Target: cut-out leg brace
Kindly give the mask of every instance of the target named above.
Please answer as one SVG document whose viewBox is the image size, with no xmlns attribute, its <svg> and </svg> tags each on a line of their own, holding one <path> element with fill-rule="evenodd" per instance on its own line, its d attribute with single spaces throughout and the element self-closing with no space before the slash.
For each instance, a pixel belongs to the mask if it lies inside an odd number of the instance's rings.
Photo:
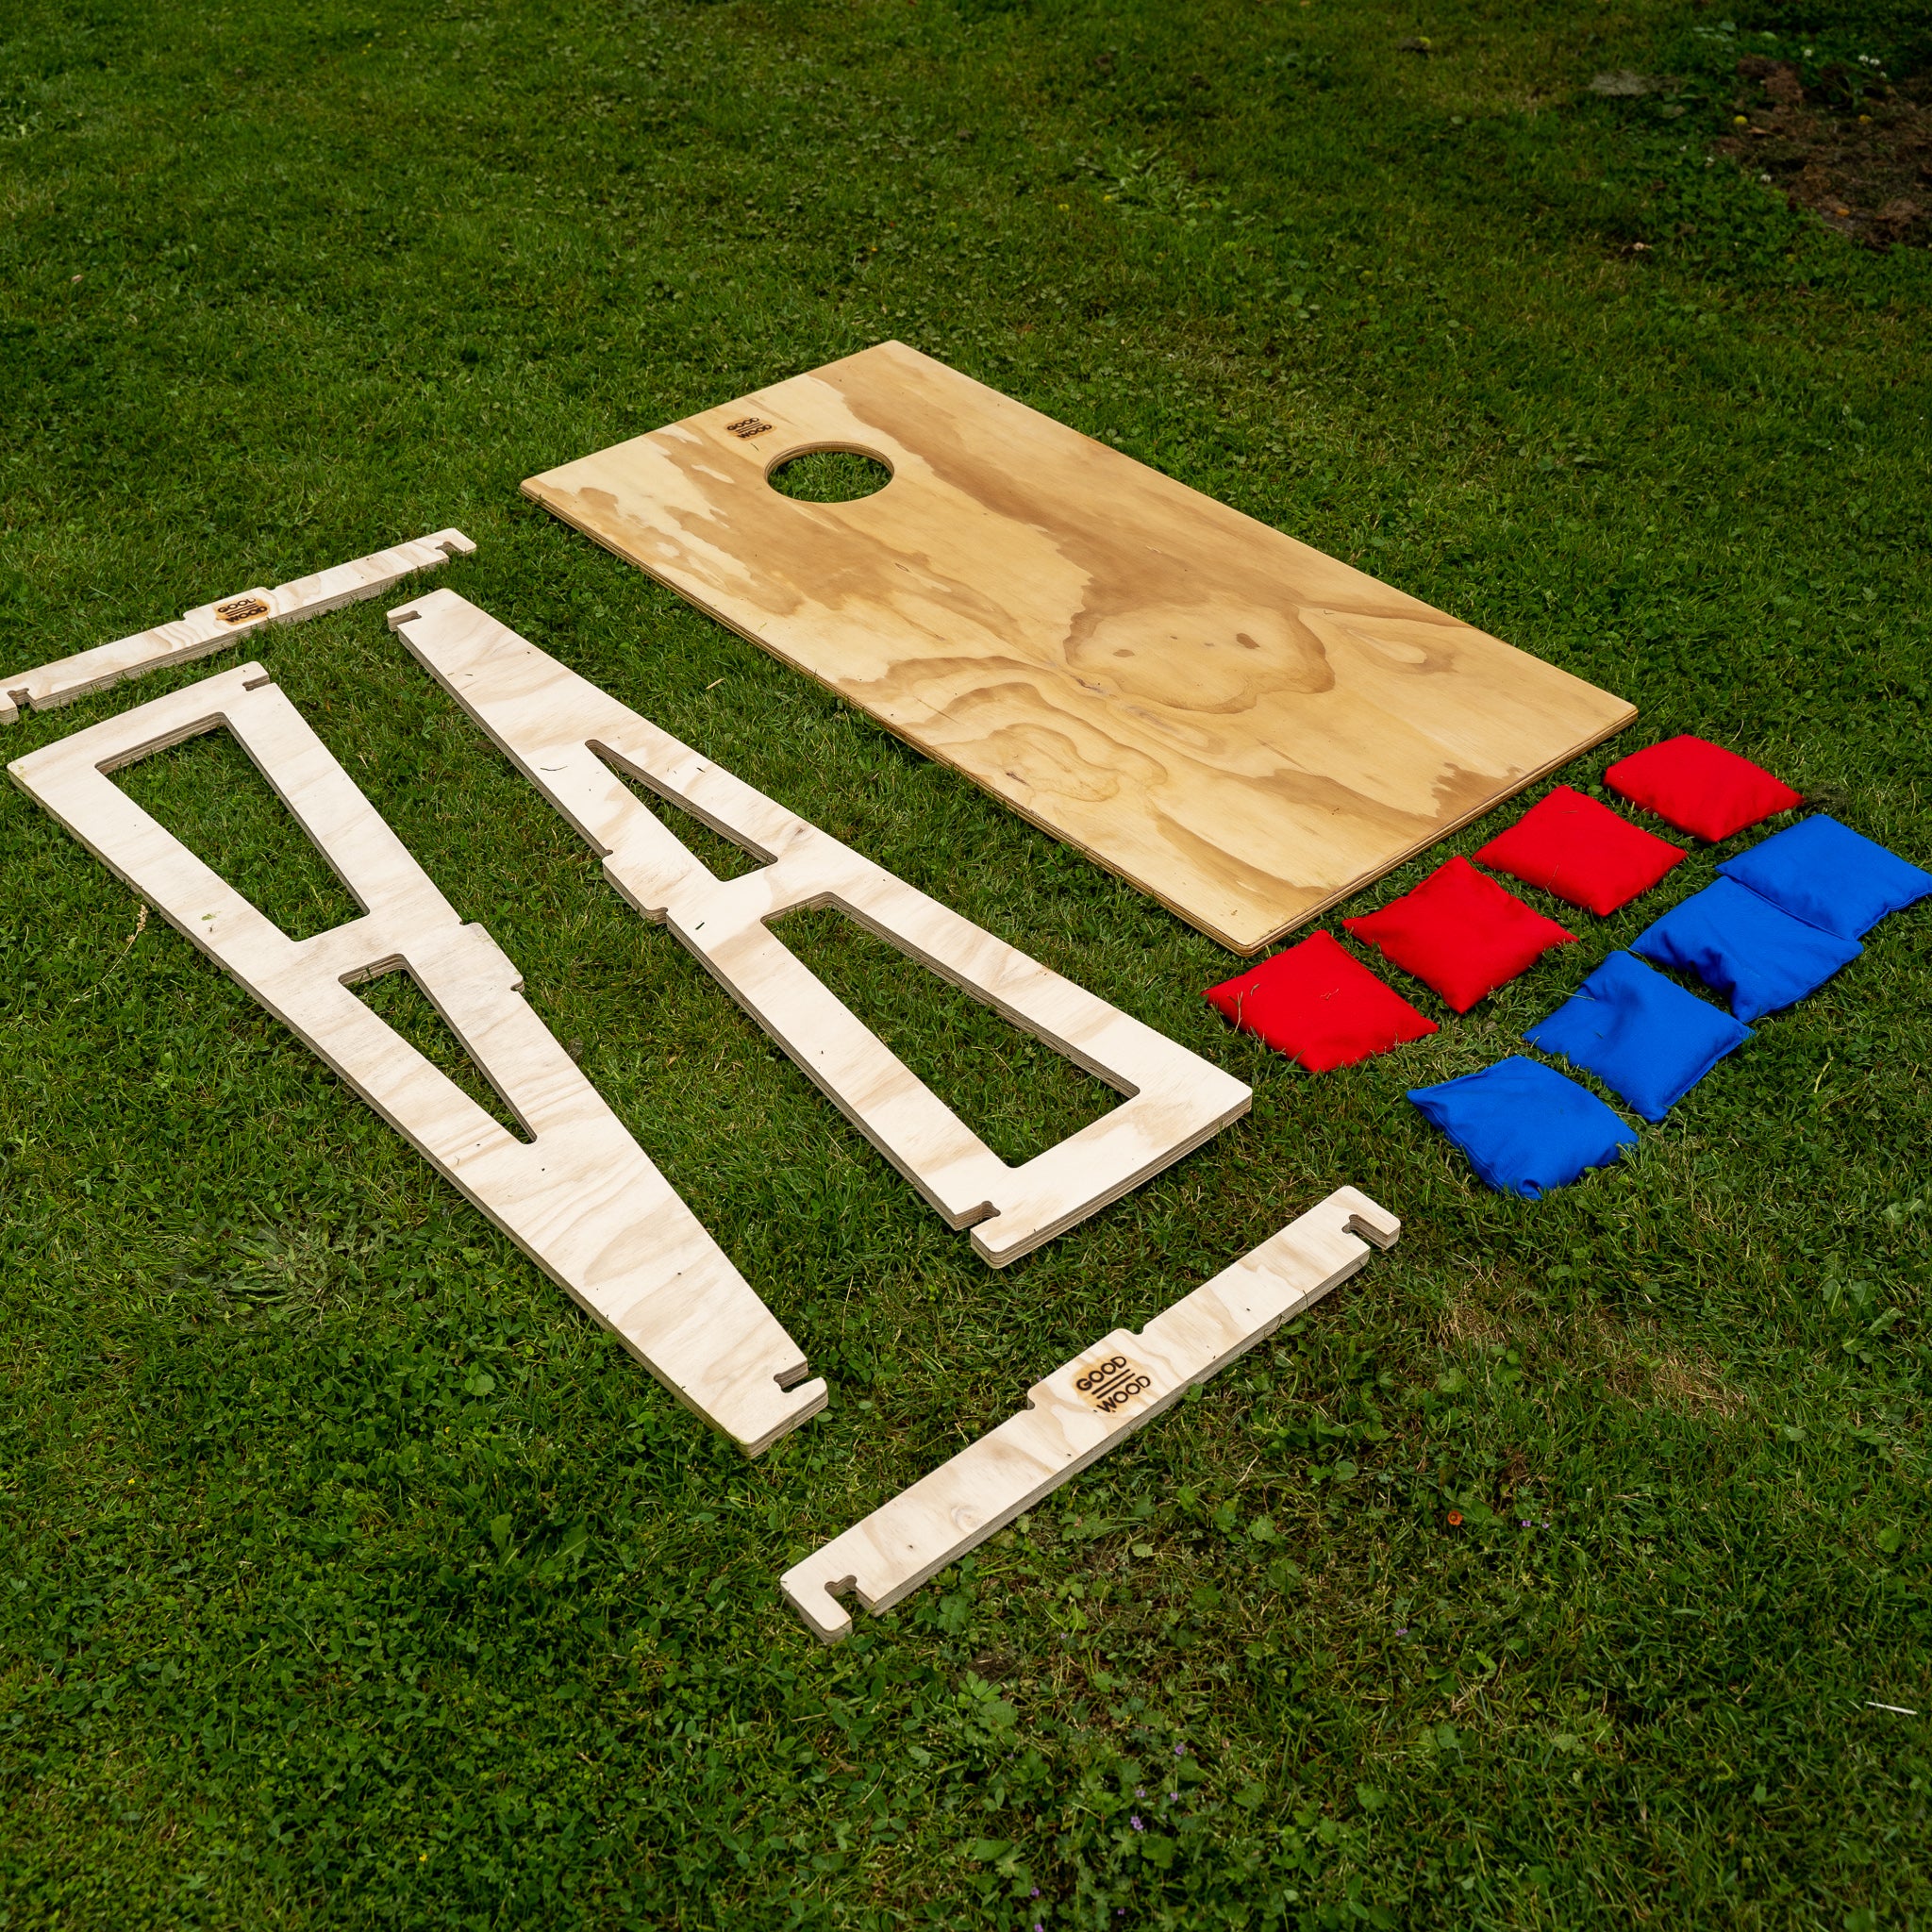
<svg viewBox="0 0 1932 1932">
<path fill-rule="evenodd" d="M 1248 1109 L 1246 1085 L 962 918 L 705 759 L 459 596 L 441 590 L 389 614 L 409 649 L 603 858 L 611 883 L 645 917 L 663 922 L 953 1227 L 972 1226 L 974 1248 L 994 1267 L 1015 1259 L 1150 1178 Z M 1018 1168 L 1004 1163 L 782 943 L 768 923 L 795 908 L 833 905 L 1128 1097 L 1124 1104 Z M 761 870 L 720 881 L 624 784 L 605 759 L 766 861 Z"/>
<path fill-rule="evenodd" d="M 262 667 L 251 662 L 68 737 L 8 766 L 14 781 L 305 1041 L 490 1219 L 602 1323 L 685 1403 L 754 1454 L 824 1405 L 824 1382 L 801 1382 L 808 1367 L 800 1351 L 520 994 L 521 976 L 480 924 L 466 925 Z M 113 769 L 225 724 L 364 909 L 364 916 L 300 941 L 292 941 L 107 777 Z M 531 1135 L 522 1143 L 365 1005 L 349 983 L 405 966 Z"/>
</svg>

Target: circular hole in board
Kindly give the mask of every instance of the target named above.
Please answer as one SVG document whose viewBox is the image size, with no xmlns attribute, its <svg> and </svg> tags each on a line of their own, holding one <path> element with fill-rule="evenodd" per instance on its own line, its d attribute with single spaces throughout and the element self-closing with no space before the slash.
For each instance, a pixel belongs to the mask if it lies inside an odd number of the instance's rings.
<svg viewBox="0 0 1932 1932">
<path fill-rule="evenodd" d="M 848 447 L 825 447 L 800 453 L 779 462 L 766 475 L 769 485 L 781 493 L 801 501 L 826 503 L 853 501 L 874 494 L 891 480 L 892 471 L 883 460 L 862 450 Z"/>
</svg>

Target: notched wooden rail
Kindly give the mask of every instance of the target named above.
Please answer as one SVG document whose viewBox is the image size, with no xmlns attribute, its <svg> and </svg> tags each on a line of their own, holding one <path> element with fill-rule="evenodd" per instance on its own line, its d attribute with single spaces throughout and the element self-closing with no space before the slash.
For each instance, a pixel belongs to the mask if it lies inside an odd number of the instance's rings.
<svg viewBox="0 0 1932 1932">
<path fill-rule="evenodd" d="M 1158 1315 L 1140 1333 L 1118 1329 L 1029 1390 L 1026 1407 L 785 1574 L 780 1585 L 807 1624 L 826 1643 L 849 1635 L 852 1622 L 837 1599 L 849 1594 L 874 1614 L 894 1605 L 1227 1364 L 1359 1270 L 1374 1246 L 1387 1250 L 1399 1237 L 1401 1223 L 1354 1188 L 1341 1188 L 1257 1249 Z"/>
<path fill-rule="evenodd" d="M 72 702 L 121 681 L 225 649 L 264 625 L 294 624 L 386 592 L 404 577 L 474 552 L 475 545 L 459 530 L 449 528 L 273 588 L 255 589 L 192 609 L 178 620 L 0 680 L 0 723 L 16 724 L 26 705 L 41 712 Z"/>
</svg>

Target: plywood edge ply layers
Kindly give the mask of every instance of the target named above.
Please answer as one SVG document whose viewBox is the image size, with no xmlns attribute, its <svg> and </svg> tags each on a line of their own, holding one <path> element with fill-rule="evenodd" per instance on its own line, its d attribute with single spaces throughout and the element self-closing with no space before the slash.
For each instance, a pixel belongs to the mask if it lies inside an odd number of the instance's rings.
<svg viewBox="0 0 1932 1932">
<path fill-rule="evenodd" d="M 1002 1267 L 1140 1185 L 1248 1110 L 1247 1085 L 985 931 L 718 767 L 454 592 L 441 589 L 390 613 L 389 622 L 425 668 L 597 853 L 613 886 L 641 915 L 663 922 L 953 1227 L 968 1226 L 981 1258 Z M 770 924 L 794 908 L 834 906 L 1127 1096 L 1122 1105 L 1017 1168 L 1003 1162 L 787 948 Z M 758 871 L 719 880 L 625 784 L 621 771 L 762 860 Z"/>
<path fill-rule="evenodd" d="M 807 1380 L 803 1355 L 522 996 L 520 975 L 481 925 L 464 923 L 259 663 L 211 676 L 14 760 L 8 774 L 106 865 L 290 1028 L 462 1193 L 686 1404 L 754 1455 L 824 1405 L 825 1383 Z M 108 773 L 222 725 L 231 731 L 364 910 L 361 917 L 294 941 L 114 784 Z M 352 982 L 406 968 L 525 1127 L 527 1141 L 506 1128 L 349 990 Z"/>
<path fill-rule="evenodd" d="M 1138 886 L 1237 952 L 1251 953 L 1629 723 L 1633 706 L 1096 442 L 898 342 L 889 342 L 528 479 L 524 490 L 562 518 Z M 823 447 L 864 451 L 893 473 L 876 494 L 846 503 L 802 503 L 771 488 L 769 474 L 791 457 Z"/>
<path fill-rule="evenodd" d="M 838 1599 L 850 1594 L 874 1614 L 883 1611 L 997 1531 L 1358 1270 L 1374 1245 L 1387 1250 L 1399 1238 L 1401 1223 L 1357 1191 L 1344 1187 L 1147 1324 L 1141 1332 L 1116 1330 L 1030 1389 L 1025 1408 L 783 1574 L 780 1588 L 821 1641 L 837 1643 L 852 1624 Z"/>
</svg>

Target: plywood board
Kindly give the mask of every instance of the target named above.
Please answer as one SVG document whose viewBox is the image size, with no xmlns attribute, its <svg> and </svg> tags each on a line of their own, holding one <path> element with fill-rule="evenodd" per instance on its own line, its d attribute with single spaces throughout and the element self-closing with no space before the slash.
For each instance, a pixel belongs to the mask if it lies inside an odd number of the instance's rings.
<svg viewBox="0 0 1932 1932">
<path fill-rule="evenodd" d="M 529 479 L 524 490 L 569 522 L 1153 895 L 1234 950 L 1249 954 L 1630 722 L 1632 706 L 1087 438 L 898 342 L 889 342 Z M 796 501 L 770 486 L 770 473 L 793 455 L 831 447 L 874 455 L 892 475 L 874 496 L 834 505 Z"/>
<path fill-rule="evenodd" d="M 794 1343 L 521 995 L 521 976 L 480 924 L 465 924 L 258 662 L 206 678 L 12 762 L 8 774 L 102 861 L 268 1008 L 684 1402 L 754 1455 L 823 1407 L 827 1393 Z M 225 724 L 363 908 L 362 916 L 297 942 L 152 818 L 107 774 L 149 754 Z M 354 981 L 406 968 L 501 1095 L 529 1138 L 513 1135 L 349 990 Z"/>
<path fill-rule="evenodd" d="M 993 1266 L 1006 1265 L 1137 1186 L 1248 1110 L 1248 1086 L 952 911 L 711 763 L 451 591 L 439 591 L 390 613 L 390 622 L 417 658 L 599 855 L 612 885 L 644 917 L 662 921 L 954 1227 L 971 1226 L 975 1249 Z M 1128 1096 L 1121 1106 L 1019 1167 L 1006 1165 L 785 946 L 769 923 L 795 908 L 835 906 Z M 759 870 L 719 880 L 622 781 L 620 770 L 764 861 Z"/>
<path fill-rule="evenodd" d="M 37 711 L 46 710 L 149 672 L 225 650 L 264 625 L 294 624 L 388 591 L 406 575 L 440 566 L 451 557 L 472 555 L 475 544 L 458 529 L 448 528 L 270 589 L 255 588 L 190 610 L 180 619 L 0 680 L 0 723 L 14 724 L 29 702 Z"/>
<path fill-rule="evenodd" d="M 838 1599 L 850 1594 L 874 1614 L 884 1610 L 985 1540 L 1224 1366 L 1357 1271 L 1370 1252 L 1365 1241 L 1386 1250 L 1400 1236 L 1400 1222 L 1353 1188 L 1342 1188 L 1151 1322 L 1140 1334 L 1118 1329 L 1030 1389 L 1025 1408 L 782 1575 L 780 1586 L 811 1629 L 826 1642 L 840 1641 L 852 1626 Z"/>
</svg>

